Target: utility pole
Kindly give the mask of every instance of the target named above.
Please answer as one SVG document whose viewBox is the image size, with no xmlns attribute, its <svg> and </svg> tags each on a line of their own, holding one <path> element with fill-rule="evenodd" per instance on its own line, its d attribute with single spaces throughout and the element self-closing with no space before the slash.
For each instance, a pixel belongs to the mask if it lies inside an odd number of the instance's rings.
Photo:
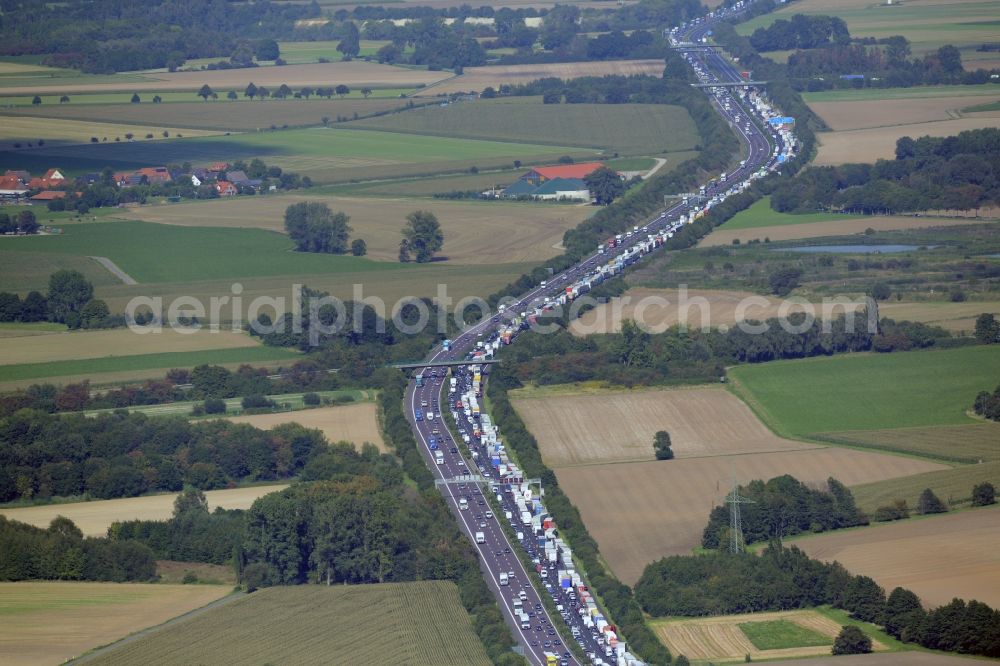
<svg viewBox="0 0 1000 666">
<path fill-rule="evenodd" d="M 740 504 L 751 504 L 756 502 L 739 494 L 739 489 L 734 475 L 732 490 L 727 496 L 726 503 L 730 504 L 730 544 L 729 549 L 730 553 L 736 553 L 743 552 L 745 545 L 742 528 Z"/>
</svg>

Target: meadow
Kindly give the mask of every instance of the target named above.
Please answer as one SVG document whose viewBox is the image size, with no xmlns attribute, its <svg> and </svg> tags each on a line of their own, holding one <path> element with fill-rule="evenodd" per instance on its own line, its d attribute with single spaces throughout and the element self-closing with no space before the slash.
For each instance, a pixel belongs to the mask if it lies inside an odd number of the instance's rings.
<svg viewBox="0 0 1000 666">
<path fill-rule="evenodd" d="M 458 92 L 481 91 L 488 86 L 498 90 L 501 85 L 512 85 L 530 82 L 541 78 L 552 77 L 567 79 L 589 76 L 621 75 L 625 76 L 640 75 L 663 76 L 664 62 L 658 59 L 651 60 L 629 60 L 513 65 L 503 65 L 465 68 L 463 74 L 425 87 L 414 94 L 418 97 L 434 96 Z"/>
<path fill-rule="evenodd" d="M 532 143 L 548 143 L 585 148 L 598 146 L 608 154 L 633 155 L 652 155 L 692 149 L 700 142 L 693 121 L 683 107 L 648 104 L 600 105 L 596 104 L 544 105 L 538 97 L 519 98 L 483 100 L 473 103 L 454 103 L 445 107 L 431 106 L 402 113 L 351 122 L 346 126 L 428 135 L 487 140 Z"/>
<path fill-rule="evenodd" d="M 994 96 L 1000 94 L 1000 84 L 984 84 L 982 85 L 962 85 L 916 86 L 901 88 L 873 88 L 832 90 L 801 93 L 803 100 L 810 104 L 818 102 L 840 102 L 894 100 L 912 100 L 924 98 L 953 99 L 980 96 Z"/>
<path fill-rule="evenodd" d="M 909 507 L 916 507 L 919 496 L 928 487 L 941 499 L 951 507 L 970 504 L 973 487 L 978 484 L 988 482 L 1000 488 L 1000 460 L 978 464 L 970 464 L 939 470 L 920 473 L 916 475 L 866 483 L 860 483 L 851 488 L 859 507 L 863 510 L 870 513 L 882 506 L 892 505 L 897 500 L 906 501 Z M 948 448 L 946 443 L 942 448 Z"/>
<path fill-rule="evenodd" d="M 1000 460 L 1000 424 L 987 421 L 962 425 L 833 432 L 822 434 L 822 440 L 869 448 L 916 455 L 948 461 L 969 464 Z"/>
<path fill-rule="evenodd" d="M 10 519 L 47 529 L 53 519 L 59 516 L 69 517 L 86 536 L 105 536 L 112 523 L 133 520 L 169 520 L 173 514 L 174 502 L 179 492 L 128 498 L 52 504 L 22 507 L 0 508 L 0 513 Z M 220 507 L 228 510 L 249 508 L 258 497 L 287 488 L 287 484 L 270 484 L 206 491 L 205 494 L 210 510 Z"/>
<path fill-rule="evenodd" d="M 99 171 L 106 166 L 121 169 L 172 163 L 206 164 L 221 161 L 231 162 L 259 157 L 269 164 L 308 175 L 318 182 L 330 182 L 396 175 L 423 174 L 467 169 L 477 163 L 483 166 L 510 162 L 514 159 L 554 159 L 562 155 L 593 155 L 594 150 L 567 147 L 422 136 L 389 132 L 355 131 L 332 127 L 254 132 L 236 135 L 149 141 L 44 147 L 30 151 L 33 161 L 58 165 L 72 173 L 83 171 Z M 0 151 L 0 167 L 25 168 L 24 154 L 17 151 Z"/>
<path fill-rule="evenodd" d="M 110 666 L 156 662 L 165 666 L 199 663 L 284 663 L 308 664 L 349 663 L 403 663 L 415 665 L 459 664 L 489 666 L 490 662 L 459 599 L 457 588 L 452 582 L 430 581 L 422 582 L 343 586 L 306 585 L 268 588 L 199 614 L 196 618 L 184 619 L 102 653 L 91 663 Z"/>
<path fill-rule="evenodd" d="M 988 346 L 973 346 L 946 350 L 902 352 L 887 354 L 854 354 L 736 366 L 729 373 L 738 391 L 774 431 L 791 436 L 804 436 L 821 432 L 964 424 L 973 422 L 967 414 L 978 391 L 993 388 L 1000 370 L 1000 349 Z"/>
<path fill-rule="evenodd" d="M 792 225 L 807 224 L 851 219 L 855 216 L 831 213 L 816 213 L 794 214 L 783 213 L 773 210 L 770 203 L 770 197 L 766 196 L 753 203 L 750 207 L 738 213 L 726 222 L 722 228 L 728 231 Z"/>
<path fill-rule="evenodd" d="M 0 615 L 5 619 L 0 625 L 0 661 L 8 666 L 36 666 L 61 664 L 99 646 L 122 638 L 136 631 L 155 625 L 224 597 L 232 587 L 213 585 L 179 585 L 46 581 L 34 582 L 0 583 Z"/>
</svg>

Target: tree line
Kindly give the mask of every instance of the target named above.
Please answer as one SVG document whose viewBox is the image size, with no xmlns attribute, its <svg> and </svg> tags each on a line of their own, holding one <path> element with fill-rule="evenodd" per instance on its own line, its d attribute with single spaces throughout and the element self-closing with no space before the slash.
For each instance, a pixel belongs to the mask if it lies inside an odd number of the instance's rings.
<svg viewBox="0 0 1000 666">
<path fill-rule="evenodd" d="M 248 425 L 219 420 L 191 423 L 182 417 L 151 418 L 142 414 L 114 412 L 88 417 L 81 414 L 57 415 L 22 409 L 0 420 L 0 501 L 84 496 L 101 499 L 136 496 L 153 491 L 178 491 L 185 484 L 204 489 L 223 488 L 241 481 L 273 480 L 295 476 L 309 460 L 327 445 L 321 433 L 290 423 L 264 431 Z"/>
<path fill-rule="evenodd" d="M 862 213 L 905 212 L 933 209 L 968 210 L 1000 203 L 1000 128 L 986 128 L 964 131 L 951 137 L 902 137 L 896 141 L 895 159 L 877 161 L 874 165 L 853 163 L 832 167 L 807 167 L 794 179 L 783 181 L 771 194 L 771 206 L 779 212 L 803 212 L 819 210 L 837 210 Z"/>
<path fill-rule="evenodd" d="M 22 299 L 18 293 L 0 292 L 0 322 L 21 322 L 26 323 L 48 321 L 64 324 L 70 329 L 112 328 L 125 325 L 124 315 L 112 315 L 105 301 L 94 298 L 93 286 L 79 271 L 62 269 L 50 275 L 47 295 L 33 289 Z"/>
<path fill-rule="evenodd" d="M 768 541 L 807 532 L 819 532 L 869 524 L 869 519 L 856 505 L 852 494 L 848 488 L 832 477 L 827 480 L 827 490 L 813 489 L 788 474 L 767 481 L 757 480 L 738 488 L 739 495 L 752 501 L 741 508 L 743 533 L 746 544 Z M 730 520 L 728 505 L 719 505 L 711 510 L 708 523 L 703 532 L 702 547 L 709 549 L 717 549 L 728 544 Z"/>
<path fill-rule="evenodd" d="M 993 657 L 1000 656 L 1000 612 L 981 602 L 956 599 L 946 605 L 932 609 L 924 609 L 918 597 L 911 591 L 897 586 L 889 595 L 870 577 L 850 574 L 840 563 L 825 563 L 810 558 L 796 547 L 785 547 L 775 539 L 758 555 L 747 553 L 721 553 L 704 556 L 671 556 L 648 565 L 635 587 L 635 597 L 645 611 L 654 616 L 699 616 L 796 609 L 828 604 L 848 611 L 856 619 L 881 625 L 892 637 L 927 648 Z"/>
<path fill-rule="evenodd" d="M 9 519 L 0 514 L 0 581 L 59 580 L 108 581 L 114 582 L 151 581 L 156 577 L 156 564 L 152 551 L 144 545 L 134 542 L 120 542 L 105 538 L 84 537 L 80 529 L 71 521 L 61 516 L 54 518 L 47 530 Z"/>
<path fill-rule="evenodd" d="M 1000 385 L 991 393 L 984 391 L 979 392 L 976 397 L 973 406 L 974 413 L 985 418 L 996 421 L 1000 421 Z"/>
</svg>

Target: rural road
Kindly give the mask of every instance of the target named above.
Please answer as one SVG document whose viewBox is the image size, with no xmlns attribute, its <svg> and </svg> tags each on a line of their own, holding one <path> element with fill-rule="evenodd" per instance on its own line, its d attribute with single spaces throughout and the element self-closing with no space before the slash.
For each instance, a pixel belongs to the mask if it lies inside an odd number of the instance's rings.
<svg viewBox="0 0 1000 666">
<path fill-rule="evenodd" d="M 111 260 L 107 257 L 91 256 L 90 258 L 95 260 L 103 266 L 110 272 L 122 281 L 125 285 L 135 285 L 139 284 L 136 280 L 126 273 Z"/>
</svg>

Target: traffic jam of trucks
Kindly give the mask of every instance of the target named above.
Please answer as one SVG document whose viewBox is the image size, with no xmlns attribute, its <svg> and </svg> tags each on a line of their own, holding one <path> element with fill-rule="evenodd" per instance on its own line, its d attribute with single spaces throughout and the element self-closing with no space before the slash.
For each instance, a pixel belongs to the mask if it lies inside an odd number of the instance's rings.
<svg viewBox="0 0 1000 666">
<path fill-rule="evenodd" d="M 642 663 L 629 652 L 625 643 L 616 633 L 616 627 L 607 620 L 575 567 L 571 548 L 559 535 L 555 522 L 544 508 L 542 490 L 529 484 L 518 466 L 510 457 L 496 427 L 489 416 L 479 408 L 484 368 L 478 363 L 457 367 L 449 382 L 449 404 L 458 429 L 458 434 L 467 445 L 480 473 L 489 480 L 491 494 L 503 511 L 503 515 L 530 559 L 543 587 L 551 597 L 557 610 L 566 622 L 574 639 L 586 653 L 593 664 L 637 665 Z M 561 644 L 554 629 L 541 627 L 535 618 L 539 610 L 525 607 L 521 592 L 511 597 L 512 607 L 522 630 L 541 630 L 544 648 L 556 650 Z M 488 337 L 477 350 L 496 349 L 495 343 L 502 341 L 501 330 Z M 502 571 L 497 578 L 502 588 L 510 589 L 510 576 Z M 468 510 L 470 497 L 462 497 L 458 499 L 459 510 Z M 478 530 L 473 536 L 478 545 L 486 542 L 485 533 Z M 555 663 L 564 663 L 569 655 L 550 652 L 556 659 Z M 493 518 L 492 511 L 487 511 L 485 517 Z"/>
<path fill-rule="evenodd" d="M 629 651 L 624 639 L 602 611 L 575 566 L 571 548 L 559 535 L 558 527 L 543 505 L 544 490 L 528 480 L 510 455 L 496 426 L 481 405 L 488 360 L 547 311 L 573 300 L 665 244 L 679 230 L 706 214 L 712 207 L 747 188 L 751 181 L 766 175 L 794 153 L 795 143 L 791 120 L 780 115 L 761 93 L 752 90 L 734 95 L 726 87 L 716 86 L 707 89 L 718 109 L 746 139 L 748 151 L 738 167 L 722 175 L 644 225 L 637 226 L 602 243 L 595 254 L 540 285 L 513 305 L 500 305 L 496 314 L 462 333 L 455 341 L 447 340 L 432 358 L 463 359 L 448 379 L 446 403 L 457 425 L 457 434 L 468 447 L 474 465 L 483 476 L 504 518 L 535 569 L 539 582 L 566 623 L 572 636 L 594 665 L 638 666 L 643 663 Z M 573 658 L 565 650 L 560 657 L 561 643 L 540 602 L 531 606 L 523 586 L 516 594 L 514 572 L 501 572 L 495 579 L 504 606 L 513 609 L 513 619 L 529 643 L 536 661 L 542 648 L 545 664 L 567 664 Z M 697 56 L 685 53 L 702 82 L 709 82 L 709 64 L 731 80 L 741 77 L 716 54 Z M 495 532 L 487 531 L 494 514 L 489 510 L 474 516 L 480 529 L 471 533 L 477 545 L 496 544 Z M 470 498 L 484 508 L 483 492 L 472 483 L 472 497 L 455 498 L 459 511 L 471 513 Z M 415 421 L 434 419 L 425 402 L 413 411 Z M 700 19 L 680 28 L 692 35 L 705 34 Z M 445 439 L 435 438 L 432 453 L 440 466 Z M 499 549 L 485 566 L 493 573 L 504 554 Z M 434 385 L 441 385 L 439 370 L 433 369 Z M 418 373 L 415 386 L 422 387 L 427 379 Z M 751 114 L 757 117 L 752 124 L 744 117 Z M 749 2 L 738 2 L 735 8 L 745 8 Z M 680 43 L 676 29 L 670 37 Z M 715 11 L 715 16 L 737 10 Z M 765 131 L 774 139 L 769 143 Z"/>
</svg>

